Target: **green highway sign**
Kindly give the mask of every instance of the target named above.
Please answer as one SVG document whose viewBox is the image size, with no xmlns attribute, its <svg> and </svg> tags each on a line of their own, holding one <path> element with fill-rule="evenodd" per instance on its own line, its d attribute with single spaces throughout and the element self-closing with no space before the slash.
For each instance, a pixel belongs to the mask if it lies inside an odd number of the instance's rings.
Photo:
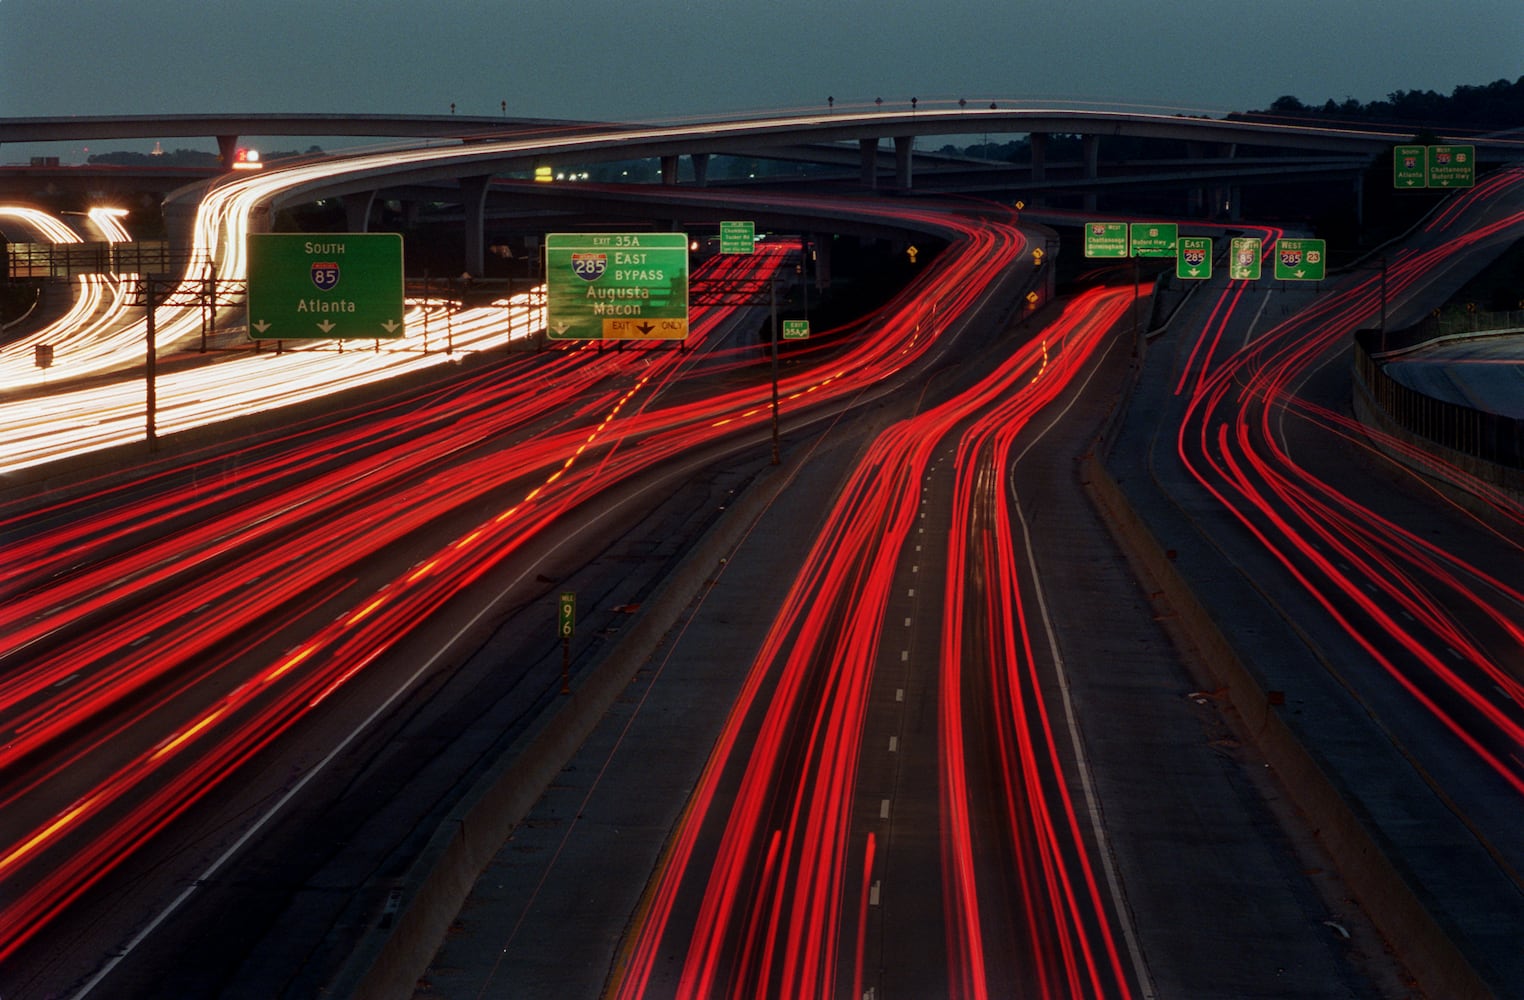
<svg viewBox="0 0 1524 1000">
<path fill-rule="evenodd" d="M 1433 145 L 1427 147 L 1427 183 L 1429 188 L 1458 188 L 1475 186 L 1475 147 L 1468 145 Z"/>
<path fill-rule="evenodd" d="M 789 340 L 808 339 L 810 332 L 809 322 L 805 320 L 783 320 L 782 325 L 782 339 Z"/>
<path fill-rule="evenodd" d="M 1212 242 L 1211 238 L 1195 237 L 1179 237 L 1176 276 L 1183 279 L 1209 279 L 1212 275 Z"/>
<path fill-rule="evenodd" d="M 1258 280 L 1261 276 L 1262 240 L 1256 237 L 1234 237 L 1230 242 L 1229 278 L 1235 280 Z"/>
<path fill-rule="evenodd" d="M 755 244 L 755 226 L 753 221 L 721 221 L 720 226 L 720 253 L 725 254 L 750 254 L 754 252 Z"/>
<path fill-rule="evenodd" d="M 1282 238 L 1277 241 L 1275 252 L 1274 277 L 1278 280 L 1295 280 L 1322 281 L 1325 275 L 1325 241 L 1317 239 L 1292 239 Z"/>
<path fill-rule="evenodd" d="M 568 639 L 574 634 L 576 606 L 576 596 L 574 592 L 561 592 L 558 599 L 558 617 L 557 628 L 558 636 L 564 639 Z"/>
<path fill-rule="evenodd" d="M 1427 187 L 1427 148 L 1421 145 L 1399 145 L 1393 149 L 1393 173 L 1394 187 L 1399 189 L 1422 188 Z"/>
<path fill-rule="evenodd" d="M 1471 145 L 1400 145 L 1393 148 L 1393 173 L 1394 187 L 1398 189 L 1474 187 L 1475 181 L 1475 147 Z"/>
<path fill-rule="evenodd" d="M 1091 222 L 1084 225 L 1084 256 L 1088 258 L 1125 258 L 1129 256 L 1128 247 L 1128 227 L 1126 223 L 1118 222 Z"/>
<path fill-rule="evenodd" d="M 554 340 L 684 340 L 688 332 L 688 236 L 680 233 L 583 233 L 575 234 L 546 234 L 547 335 Z"/>
<path fill-rule="evenodd" d="M 1131 254 L 1136 257 L 1173 257 L 1177 256 L 1178 225 L 1161 223 L 1132 223 L 1130 227 Z"/>
<path fill-rule="evenodd" d="M 338 234 L 249 234 L 247 238 L 248 324 L 250 339 L 355 338 L 365 339 L 402 337 L 404 312 L 402 236 L 394 233 L 346 233 Z"/>
</svg>

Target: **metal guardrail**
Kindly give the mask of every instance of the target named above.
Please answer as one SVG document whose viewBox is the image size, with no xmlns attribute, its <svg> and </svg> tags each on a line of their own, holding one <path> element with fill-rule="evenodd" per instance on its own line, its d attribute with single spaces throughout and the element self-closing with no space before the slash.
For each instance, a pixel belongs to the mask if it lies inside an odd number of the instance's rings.
<svg viewBox="0 0 1524 1000">
<path fill-rule="evenodd" d="M 1479 311 L 1469 307 L 1450 306 L 1433 313 L 1414 325 L 1400 330 L 1360 331 L 1371 335 L 1370 350 L 1377 356 L 1414 350 L 1444 339 L 1474 334 L 1484 335 L 1524 329 L 1524 309 L 1512 311 Z"/>
</svg>

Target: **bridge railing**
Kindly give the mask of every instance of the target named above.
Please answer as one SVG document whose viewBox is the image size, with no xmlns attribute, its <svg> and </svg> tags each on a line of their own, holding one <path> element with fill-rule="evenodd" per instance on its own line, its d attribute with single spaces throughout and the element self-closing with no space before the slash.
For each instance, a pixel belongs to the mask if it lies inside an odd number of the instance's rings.
<svg viewBox="0 0 1524 1000">
<path fill-rule="evenodd" d="M 1364 389 L 1368 402 L 1397 427 L 1454 453 L 1509 472 L 1485 477 L 1516 489 L 1524 480 L 1517 470 L 1524 470 L 1524 420 L 1478 409 L 1429 396 L 1397 381 L 1386 373 L 1381 359 L 1457 335 L 1435 332 L 1444 326 L 1437 321 L 1400 331 L 1358 330 L 1355 336 L 1354 365 L 1357 387 Z M 1414 330 L 1422 329 L 1429 335 L 1423 340 L 1415 339 Z M 1520 314 L 1498 313 L 1489 316 L 1502 317 Z M 1515 332 L 1524 327 L 1524 322 L 1511 327 Z"/>
<path fill-rule="evenodd" d="M 33 243 L 10 243 L 5 246 L 3 264 L 10 278 L 18 280 L 74 277 L 89 274 L 163 274 L 183 272 L 189 263 L 188 254 L 172 252 L 166 240 L 127 242 Z"/>
<path fill-rule="evenodd" d="M 1360 331 L 1372 335 L 1370 348 L 1376 356 L 1392 355 L 1423 348 L 1447 339 L 1458 339 L 1473 335 L 1490 335 L 1508 331 L 1524 330 L 1524 310 L 1502 311 L 1483 311 L 1468 307 L 1448 307 L 1423 318 L 1420 322 L 1401 330 L 1375 331 Z"/>
</svg>

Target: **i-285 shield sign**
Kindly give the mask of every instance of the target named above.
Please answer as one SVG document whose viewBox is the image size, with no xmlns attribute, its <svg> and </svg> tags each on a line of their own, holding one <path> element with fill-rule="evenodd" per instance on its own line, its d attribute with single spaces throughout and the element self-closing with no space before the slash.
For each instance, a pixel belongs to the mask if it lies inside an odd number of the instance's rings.
<svg viewBox="0 0 1524 1000">
<path fill-rule="evenodd" d="M 1184 279 L 1209 279 L 1212 275 L 1212 239 L 1203 237 L 1182 237 L 1178 237 L 1177 277 Z"/>
<path fill-rule="evenodd" d="M 594 282 L 603 276 L 607 267 L 607 254 L 600 252 L 571 252 L 571 266 L 574 274 L 585 281 Z"/>
</svg>

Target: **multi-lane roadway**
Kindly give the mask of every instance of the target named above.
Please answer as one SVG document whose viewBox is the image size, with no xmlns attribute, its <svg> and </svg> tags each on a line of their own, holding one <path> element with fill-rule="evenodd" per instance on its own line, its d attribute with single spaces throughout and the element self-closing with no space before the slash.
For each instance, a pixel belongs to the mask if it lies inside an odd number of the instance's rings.
<svg viewBox="0 0 1524 1000">
<path fill-rule="evenodd" d="M 412 717 L 447 716 L 482 649 L 527 625 L 534 602 L 704 470 L 724 466 L 741 486 L 765 460 L 772 393 L 753 308 L 734 298 L 695 314 L 690 350 L 522 352 L 397 391 L 379 388 L 347 410 L 8 502 L 0 511 L 5 544 L 0 777 L 0 984 L 7 992 L 148 995 L 168 981 L 180 995 L 300 993 L 339 974 L 335 954 L 303 958 L 290 978 L 252 969 L 261 947 L 291 955 L 272 922 L 333 877 L 315 948 L 335 948 L 406 901 L 378 891 L 381 871 L 416 852 L 438 801 L 401 807 L 396 845 L 358 848 L 319 837 L 311 858 L 272 859 L 257 848 L 291 814 L 321 815 L 354 789 L 379 800 L 389 785 L 376 732 L 407 736 Z M 617 995 L 1142 995 L 1183 980 L 1134 850 L 1110 846 L 1104 776 L 1094 777 L 1086 748 L 1107 725 L 1074 705 L 1061 640 L 1065 609 L 1049 603 L 1017 476 L 1021 457 L 1129 340 L 1132 285 L 1098 289 L 1012 333 L 1002 319 L 1035 283 L 1027 235 L 1002 208 L 829 203 L 820 209 L 924 228 L 949 244 L 909 290 L 863 324 L 793 353 L 777 389 L 802 463 L 805 443 L 834 421 L 917 397 L 937 377 L 956 383 L 873 434 L 844 469 L 756 647 L 707 651 L 737 668 L 738 694 L 660 859 L 607 981 Z M 1199 290 L 1170 326 L 1167 359 L 1135 397 L 1149 407 L 1118 436 L 1127 475 L 1149 479 L 1142 519 L 1201 561 L 1227 632 L 1240 615 L 1279 617 L 1311 656 L 1277 656 L 1271 685 L 1308 723 L 1308 743 L 1337 724 L 1318 709 L 1363 711 L 1381 747 L 1327 750 L 1334 785 L 1368 811 L 1399 861 L 1430 873 L 1412 892 L 1479 984 L 1521 982 L 1493 921 L 1462 910 L 1478 898 L 1492 915 L 1517 908 L 1520 841 L 1507 822 L 1524 781 L 1520 758 L 1517 503 L 1479 489 L 1490 509 L 1476 522 L 1421 507 L 1392 512 L 1343 484 L 1362 438 L 1338 405 L 1341 345 L 1378 310 L 1379 274 L 1360 271 L 1315 293 L 1219 285 Z M 1519 233 L 1518 177 L 1506 172 L 1435 217 L 1390 267 L 1388 310 L 1425 307 L 1426 277 Z M 220 188 L 203 206 L 197 245 L 236 274 L 248 218 L 276 192 L 326 182 L 315 164 Z M 548 641 L 519 634 L 488 698 L 524 727 L 559 698 L 562 678 Z M 1412 789 L 1451 813 L 1454 863 L 1430 865 L 1383 820 Z M 796 247 L 778 241 L 742 262 L 718 260 L 708 278 L 727 287 L 791 272 Z M 444 320 L 496 344 L 537 322 L 528 299 Z M 244 939 L 185 924 L 184 914 L 232 913 L 259 895 Z M 201 395 L 225 399 L 254 380 L 235 364 L 208 364 Z M 323 363 L 373 354 L 354 350 L 298 356 L 275 376 L 282 392 Z M 481 761 L 420 783 L 422 799 L 456 794 Z M 196 954 L 166 973 L 167 942 L 196 943 Z M 289 887 L 262 896 L 251 856 Z M 197 315 L 167 317 L 166 340 L 186 336 Z M 1378 763 L 1395 796 L 1364 798 Z M 5 406 L 31 408 L 62 397 L 35 389 Z M 117 405 L 94 395 L 66 399 L 66 412 Z M 1246 588 L 1268 599 L 1257 613 L 1230 595 Z M 623 571 L 604 566 L 601 587 L 616 593 Z M 391 151 L 355 168 L 381 169 L 405 154 Z M 1359 961 L 1335 961 L 1342 989 Z M 494 737 L 466 755 L 501 752 Z"/>
</svg>

